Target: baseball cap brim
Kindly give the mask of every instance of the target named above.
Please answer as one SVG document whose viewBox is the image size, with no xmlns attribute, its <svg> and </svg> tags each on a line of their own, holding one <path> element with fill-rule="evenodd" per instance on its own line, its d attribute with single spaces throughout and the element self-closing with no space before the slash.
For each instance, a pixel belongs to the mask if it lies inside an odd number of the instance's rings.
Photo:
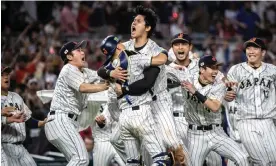
<svg viewBox="0 0 276 166">
<path fill-rule="evenodd" d="M 262 48 L 260 45 L 255 42 L 251 41 L 246 41 L 248 42 L 245 42 L 243 46 L 245 47 L 243 48 L 247 48 L 248 46 L 252 46 L 260 48 Z"/>
<path fill-rule="evenodd" d="M 191 43 L 187 40 L 182 38 L 175 38 L 177 39 L 173 39 L 171 42 L 172 45 L 176 43 L 184 43 L 182 42 L 187 43 Z"/>
<path fill-rule="evenodd" d="M 1 68 L 1 73 L 11 73 L 12 70 L 13 69 L 8 66 L 5 67 L 4 66 L 2 70 Z"/>
<path fill-rule="evenodd" d="M 84 40 L 80 42 L 74 47 L 74 50 L 80 48 L 84 49 L 84 47 L 85 49 L 87 45 L 87 41 Z"/>
<path fill-rule="evenodd" d="M 223 66 L 223 63 L 219 62 L 216 63 L 211 65 L 204 65 L 208 67 L 217 66 Z"/>
</svg>

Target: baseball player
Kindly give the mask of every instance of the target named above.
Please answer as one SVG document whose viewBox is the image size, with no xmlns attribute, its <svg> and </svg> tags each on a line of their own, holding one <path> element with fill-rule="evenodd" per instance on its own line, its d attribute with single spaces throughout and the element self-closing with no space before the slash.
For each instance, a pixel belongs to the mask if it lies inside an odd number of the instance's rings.
<svg viewBox="0 0 276 166">
<path fill-rule="evenodd" d="M 1 110 L 6 111 L 5 108 L 14 109 L 12 113 L 15 113 L 15 115 L 10 117 L 4 118 L 1 117 L 3 121 L 2 120 L 1 135 L 1 144 L 2 142 L 1 154 L 4 156 L 1 160 L 1 165 L 18 166 L 24 166 L 28 165 L 32 166 L 36 164 L 31 156 L 22 144 L 26 137 L 26 127 L 43 127 L 47 120 L 46 118 L 44 121 L 39 121 L 31 117 L 31 112 L 22 99 L 17 93 L 8 91 L 10 84 L 10 73 L 12 70 L 10 67 L 2 65 L 1 68 Z M 24 118 L 16 117 L 17 115 L 22 116 L 24 113 Z M 17 123 L 8 123 L 10 122 L 19 122 Z"/>
<path fill-rule="evenodd" d="M 229 81 L 236 82 L 238 86 L 234 86 L 232 91 L 227 92 L 225 99 L 228 101 L 235 99 L 237 106 L 237 128 L 242 143 L 248 152 L 253 163 L 257 165 L 276 165 L 276 128 L 273 123 L 273 119 L 276 119 L 276 66 L 262 62 L 262 58 L 266 55 L 266 47 L 264 41 L 258 38 L 252 38 L 244 43 L 244 47 L 247 58 L 247 62 L 242 63 L 232 66 L 229 71 L 227 76 Z"/>
<path fill-rule="evenodd" d="M 113 70 L 117 67 L 121 67 L 128 71 L 129 77 L 128 81 L 115 83 L 114 87 L 118 97 L 118 101 L 119 107 L 122 111 L 122 112 L 119 118 L 120 130 L 120 135 L 125 145 L 125 149 L 127 156 L 127 165 L 141 165 L 140 156 L 140 146 L 142 142 L 153 159 L 153 162 L 157 165 L 163 164 L 167 164 L 172 163 L 167 153 L 165 153 L 165 149 L 161 142 L 158 140 L 154 126 L 154 122 L 152 117 L 150 103 L 152 99 L 151 94 L 147 91 L 139 96 L 133 96 L 128 94 L 128 85 L 130 85 L 134 82 L 144 77 L 143 72 L 145 68 L 151 65 L 155 65 L 155 66 L 164 64 L 167 60 L 167 56 L 160 55 L 152 58 L 136 52 L 132 51 L 125 50 L 124 45 L 120 42 L 118 38 L 114 36 L 108 36 L 103 40 L 101 45 L 101 49 L 106 56 L 107 54 L 107 60 L 104 64 L 108 70 Z"/>
<path fill-rule="evenodd" d="M 221 117 L 220 108 L 226 89 L 223 81 L 217 77 L 218 71 L 218 66 L 221 65 L 213 56 L 203 56 L 199 61 L 199 75 L 190 75 L 186 72 L 178 70 L 175 70 L 175 77 L 182 83 L 183 89 L 183 96 L 186 102 L 183 104 L 187 104 L 187 110 L 185 113 L 185 117 L 188 123 L 188 149 L 194 166 L 201 166 L 209 152 L 213 151 L 235 162 L 236 165 L 248 165 L 247 156 L 240 148 L 236 142 L 228 137 L 224 132 L 221 126 Z"/>
<path fill-rule="evenodd" d="M 116 151 L 110 142 L 110 139 L 112 134 L 117 128 L 117 122 L 113 120 L 109 112 L 109 108 L 106 106 L 101 114 L 99 115 L 95 118 L 96 124 L 93 128 L 94 145 L 93 156 L 93 165 L 110 165 L 112 160 L 115 160 L 119 165 L 120 166 L 125 166 L 125 163 Z"/>
<path fill-rule="evenodd" d="M 172 104 L 171 97 L 167 90 L 167 78 L 165 70 L 165 64 L 160 66 L 160 71 L 156 80 L 154 86 L 150 91 L 152 95 L 153 101 L 151 102 L 152 112 L 153 117 L 155 122 L 160 130 L 159 134 L 161 137 L 167 149 L 172 150 L 175 155 L 175 160 L 180 163 L 184 163 L 185 158 L 185 154 L 186 148 L 181 144 L 181 140 L 177 136 L 174 121 L 172 114 Z M 157 17 L 155 13 L 151 9 L 141 6 L 137 6 L 135 10 L 135 17 L 131 25 L 131 34 L 132 40 L 124 43 L 126 49 L 133 50 L 148 56 L 155 56 L 160 54 L 164 54 L 164 51 L 152 40 L 150 38 L 154 31 L 156 26 Z"/>
<path fill-rule="evenodd" d="M 167 73 L 170 73 L 170 70 L 176 70 L 174 69 L 184 70 L 191 75 L 198 75 L 199 72 L 198 59 L 193 57 L 193 53 L 191 51 L 191 39 L 188 34 L 178 33 L 171 39 L 172 53 L 175 60 L 171 63 L 166 68 Z M 183 97 L 181 87 L 179 83 L 174 82 L 170 80 L 168 74 L 168 81 L 172 86 L 168 88 L 172 96 L 173 106 L 173 113 L 175 121 L 176 129 L 178 134 L 184 143 L 187 145 L 187 138 L 188 124 L 184 116 L 185 115 L 184 111 L 189 108 L 187 108 L 187 104 L 182 104 L 186 102 Z M 207 156 L 206 161 L 206 166 L 218 166 L 222 164 L 221 157 L 215 152 L 211 151 L 209 155 Z M 216 76 L 220 78 L 225 76 L 221 72 Z"/>
<path fill-rule="evenodd" d="M 45 125 L 45 131 L 47 139 L 58 149 L 63 153 L 68 162 L 68 166 L 85 166 L 89 164 L 89 160 L 87 151 L 84 143 L 78 131 L 79 125 L 77 122 L 77 118 L 86 107 L 87 103 L 87 93 L 93 93 L 103 91 L 108 88 L 107 84 L 93 84 L 93 82 L 98 81 L 99 77 L 97 76 L 96 72 L 86 68 L 84 68 L 85 62 L 85 55 L 82 49 L 86 47 L 86 40 L 79 43 L 73 42 L 69 42 L 63 45 L 63 46 L 60 50 L 59 54 L 64 62 L 65 64 L 60 72 L 55 88 L 51 104 L 50 111 L 47 118 L 53 120 Z"/>
</svg>

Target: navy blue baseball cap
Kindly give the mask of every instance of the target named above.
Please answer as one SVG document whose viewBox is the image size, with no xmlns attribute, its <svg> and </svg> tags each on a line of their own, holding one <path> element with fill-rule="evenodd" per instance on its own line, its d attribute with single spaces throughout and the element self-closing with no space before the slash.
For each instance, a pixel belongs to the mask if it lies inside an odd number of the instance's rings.
<svg viewBox="0 0 276 166">
<path fill-rule="evenodd" d="M 250 46 L 251 46 L 263 49 L 264 50 L 266 50 L 267 49 L 265 43 L 262 39 L 254 37 L 249 40 L 245 42 L 243 46 L 244 46 L 244 50 L 245 49 Z"/>
<path fill-rule="evenodd" d="M 190 37 L 188 34 L 181 33 L 177 33 L 179 34 L 174 35 L 171 41 L 171 45 L 173 45 L 175 43 L 186 43 L 184 42 L 191 44 L 192 39 Z"/>
<path fill-rule="evenodd" d="M 69 42 L 63 45 L 59 52 L 59 54 L 64 62 L 65 58 L 66 59 L 67 54 L 79 48 L 84 48 L 82 49 L 86 48 L 87 44 L 87 41 L 84 41 L 84 40 L 78 43 L 76 42 Z"/>
<path fill-rule="evenodd" d="M 120 42 L 119 38 L 113 35 L 109 35 L 111 36 L 107 36 L 102 42 L 100 48 L 104 55 L 105 53 L 106 57 L 106 60 L 104 64 L 105 65 L 109 63 L 116 50 L 118 43 L 120 43 Z"/>
<path fill-rule="evenodd" d="M 206 56 L 202 56 L 199 61 L 199 67 L 206 67 L 219 66 L 223 65 L 223 63 L 219 63 L 215 57 L 210 55 L 204 55 Z"/>
<path fill-rule="evenodd" d="M 12 68 L 7 65 L 3 64 L 1 64 L 1 74 L 4 73 L 11 73 L 12 69 Z"/>
</svg>

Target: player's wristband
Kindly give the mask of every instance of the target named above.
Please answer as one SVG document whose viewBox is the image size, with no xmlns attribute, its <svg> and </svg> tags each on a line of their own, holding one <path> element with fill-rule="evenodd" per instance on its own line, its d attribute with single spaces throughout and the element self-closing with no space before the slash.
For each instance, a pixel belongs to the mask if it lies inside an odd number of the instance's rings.
<svg viewBox="0 0 276 166">
<path fill-rule="evenodd" d="M 205 102 L 207 99 L 208 98 L 197 91 L 195 91 L 194 95 L 197 97 L 200 102 L 205 103 Z"/>
<path fill-rule="evenodd" d="M 111 70 L 107 70 L 106 73 L 110 78 L 111 76 L 110 73 L 111 75 Z"/>
</svg>

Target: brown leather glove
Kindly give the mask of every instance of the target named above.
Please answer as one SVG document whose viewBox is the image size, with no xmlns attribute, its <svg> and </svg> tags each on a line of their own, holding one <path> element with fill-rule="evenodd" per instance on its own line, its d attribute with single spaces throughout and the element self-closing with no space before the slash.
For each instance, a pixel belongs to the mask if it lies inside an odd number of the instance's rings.
<svg viewBox="0 0 276 166">
<path fill-rule="evenodd" d="M 174 166 L 187 166 L 185 153 L 183 149 L 182 145 L 181 145 L 176 148 L 177 149 L 172 150 L 174 161 Z"/>
</svg>

